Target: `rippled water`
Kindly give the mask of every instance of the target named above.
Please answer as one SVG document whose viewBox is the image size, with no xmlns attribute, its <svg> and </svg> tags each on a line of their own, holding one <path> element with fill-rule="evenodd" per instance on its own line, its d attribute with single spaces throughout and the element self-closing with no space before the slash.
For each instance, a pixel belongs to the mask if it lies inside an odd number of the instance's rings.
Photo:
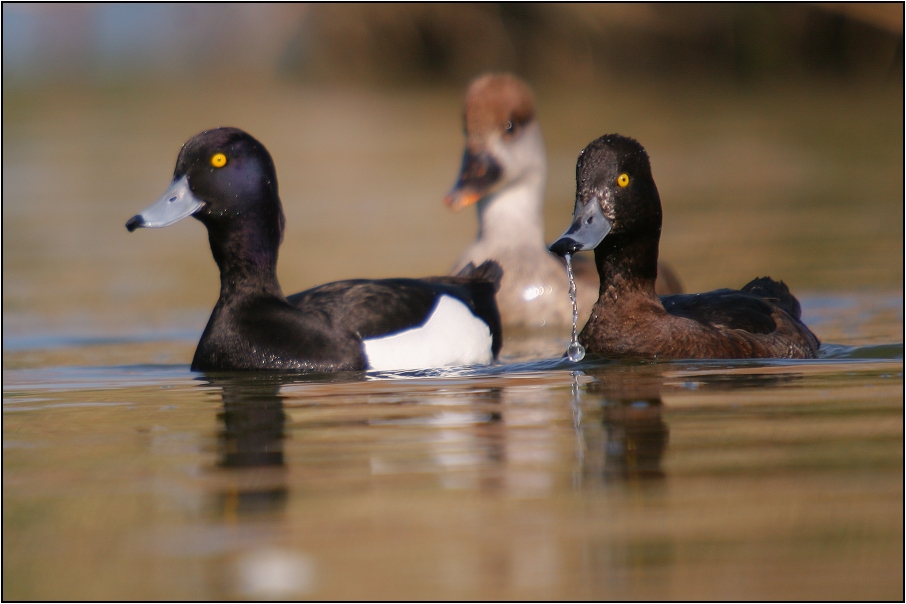
<svg viewBox="0 0 906 604">
<path fill-rule="evenodd" d="M 32 365 L 36 350 L 19 341 L 3 372 L 4 590 L 7 598 L 83 598 L 204 599 L 276 597 L 351 598 L 756 598 L 897 598 L 903 589 L 903 345 L 829 346 L 818 361 L 615 363 L 599 359 L 530 361 L 525 351 L 494 367 L 402 373 L 319 375 L 207 375 L 191 373 L 186 364 L 119 365 L 116 358 L 131 348 L 148 357 L 192 351 L 193 340 L 58 342 L 43 352 L 97 365 Z M 805 300 L 806 315 L 820 325 L 824 308 L 846 307 L 852 299 Z M 886 312 L 883 304 L 855 311 L 869 323 Z M 523 346 L 559 348 L 563 340 L 535 338 Z"/>
<path fill-rule="evenodd" d="M 541 101 L 551 158 L 551 199 L 546 212 L 549 235 L 561 232 L 569 219 L 574 155 L 593 137 L 613 129 L 635 135 L 649 147 L 665 207 L 663 253 L 691 291 L 739 285 L 765 273 L 785 280 L 802 301 L 804 318 L 825 344 L 814 361 L 617 363 L 591 357 L 574 364 L 562 359 L 570 332 L 508 333 L 501 362 L 493 367 L 404 373 L 317 375 L 206 375 L 189 372 L 188 364 L 217 292 L 217 276 L 201 227 L 189 221 L 161 231 L 127 234 L 122 223 L 164 190 L 180 143 L 202 128 L 228 124 L 248 128 L 274 153 L 289 223 L 279 269 L 287 292 L 331 279 L 443 273 L 474 234 L 474 216 L 449 217 L 440 201 L 460 161 L 458 91 L 422 95 L 355 95 L 286 89 L 233 93 L 64 96 L 26 102 L 4 97 L 3 320 L 3 596 L 7 599 L 153 599 L 311 598 L 324 599 L 901 599 L 903 595 L 903 408 L 902 141 L 902 96 L 877 103 L 847 94 L 767 94 L 754 99 L 633 93 Z"/>
</svg>

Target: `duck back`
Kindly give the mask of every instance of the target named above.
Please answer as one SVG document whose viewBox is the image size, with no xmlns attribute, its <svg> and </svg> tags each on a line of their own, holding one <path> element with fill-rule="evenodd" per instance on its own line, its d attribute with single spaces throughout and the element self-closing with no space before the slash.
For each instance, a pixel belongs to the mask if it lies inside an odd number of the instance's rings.
<svg viewBox="0 0 906 604">
<path fill-rule="evenodd" d="M 399 278 L 374 280 L 360 279 L 334 282 L 315 287 L 287 297 L 288 302 L 296 308 L 322 314 L 333 324 L 343 326 L 363 339 L 382 337 L 403 331 L 424 323 L 436 306 L 440 297 L 444 295 L 454 298 L 466 305 L 472 313 L 488 325 L 493 339 L 492 354 L 496 357 L 502 345 L 502 328 L 495 297 L 503 273 L 499 265 L 491 260 L 477 267 L 471 264 L 454 276 L 441 276 L 418 279 Z"/>
<path fill-rule="evenodd" d="M 764 277 L 754 280 L 739 290 L 723 289 L 701 294 L 665 296 L 660 299 L 668 315 L 696 323 L 701 332 L 712 334 L 717 337 L 695 339 L 692 347 L 686 338 L 678 337 L 673 351 L 665 351 L 672 356 L 727 358 L 767 357 L 788 358 L 815 358 L 821 341 L 800 321 L 801 307 L 784 283 Z M 680 332 L 690 335 L 698 331 L 691 325 L 679 325 Z"/>
<path fill-rule="evenodd" d="M 751 281 L 742 288 L 741 291 L 757 295 L 767 300 L 776 304 L 782 308 L 791 316 L 796 319 L 801 319 L 801 307 L 799 302 L 791 293 L 786 285 L 783 281 L 778 282 L 768 277 L 759 277 Z"/>
</svg>

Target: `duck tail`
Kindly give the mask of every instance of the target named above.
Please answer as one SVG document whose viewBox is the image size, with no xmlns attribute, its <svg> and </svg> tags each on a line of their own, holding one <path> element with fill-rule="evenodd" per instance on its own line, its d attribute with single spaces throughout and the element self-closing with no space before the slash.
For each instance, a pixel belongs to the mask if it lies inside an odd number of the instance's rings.
<svg viewBox="0 0 906 604">
<path fill-rule="evenodd" d="M 470 262 L 452 279 L 461 279 L 470 292 L 475 314 L 483 319 L 488 325 L 492 334 L 492 354 L 496 360 L 502 345 L 502 327 L 500 315 L 496 300 L 496 294 L 499 290 L 504 269 L 495 261 L 489 260 L 476 267 Z"/>
<path fill-rule="evenodd" d="M 801 307 L 799 302 L 791 293 L 786 285 L 783 281 L 778 282 L 768 277 L 759 277 L 751 281 L 742 288 L 741 291 L 759 296 L 777 305 L 797 320 L 801 318 Z"/>
<path fill-rule="evenodd" d="M 493 285 L 495 295 L 499 291 L 503 273 L 502 267 L 495 260 L 488 260 L 476 267 L 471 261 L 459 271 L 456 276 L 461 277 L 465 277 L 479 281 L 486 281 Z"/>
</svg>

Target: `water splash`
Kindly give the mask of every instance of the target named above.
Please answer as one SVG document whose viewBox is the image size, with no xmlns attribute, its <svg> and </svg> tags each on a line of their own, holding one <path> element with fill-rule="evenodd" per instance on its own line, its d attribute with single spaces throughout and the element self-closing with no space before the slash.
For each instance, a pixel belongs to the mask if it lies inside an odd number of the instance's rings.
<svg viewBox="0 0 906 604">
<path fill-rule="evenodd" d="M 578 341 L 577 334 L 578 312 L 576 286 L 571 264 L 571 254 L 566 254 L 565 257 L 569 287 L 569 295 L 572 305 L 572 335 L 571 342 L 567 350 L 567 357 L 574 362 L 580 362 L 585 356 L 585 349 Z"/>
</svg>

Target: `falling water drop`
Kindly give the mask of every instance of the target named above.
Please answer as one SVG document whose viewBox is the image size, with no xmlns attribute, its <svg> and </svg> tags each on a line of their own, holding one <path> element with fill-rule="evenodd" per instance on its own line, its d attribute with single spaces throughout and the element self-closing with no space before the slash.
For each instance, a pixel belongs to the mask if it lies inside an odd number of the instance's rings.
<svg viewBox="0 0 906 604">
<path fill-rule="evenodd" d="M 585 351 L 583 346 L 577 342 L 572 342 L 569 346 L 567 350 L 567 355 L 570 360 L 574 362 L 578 362 L 582 360 L 585 355 Z"/>
<path fill-rule="evenodd" d="M 572 317 L 573 321 L 572 328 L 572 337 L 571 342 L 567 350 L 567 357 L 573 362 L 581 361 L 585 355 L 585 348 L 578 342 L 577 333 L 578 312 L 576 288 L 571 265 L 571 254 L 566 254 L 565 257 L 569 287 L 569 295 L 572 305 Z"/>
</svg>

